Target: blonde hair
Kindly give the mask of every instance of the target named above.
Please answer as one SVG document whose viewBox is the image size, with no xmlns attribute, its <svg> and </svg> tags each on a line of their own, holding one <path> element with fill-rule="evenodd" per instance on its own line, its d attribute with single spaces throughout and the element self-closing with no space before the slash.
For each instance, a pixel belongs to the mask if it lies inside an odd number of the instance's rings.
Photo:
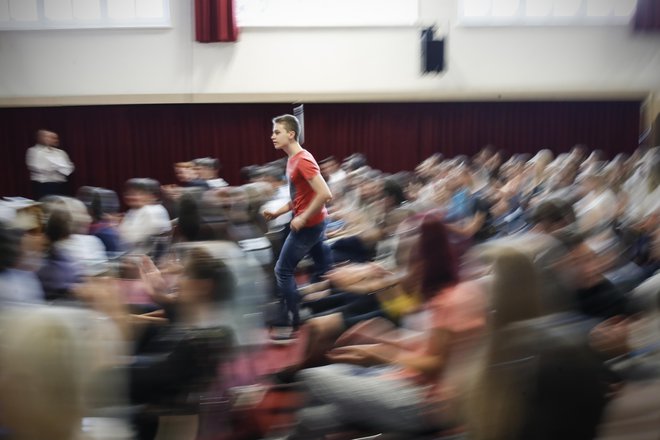
<svg viewBox="0 0 660 440">
<path fill-rule="evenodd" d="M 82 373 L 85 369 L 87 359 L 81 342 L 70 322 L 71 318 L 57 309 L 31 308 L 20 310 L 12 310 L 10 317 L 6 312 L 0 319 L 0 399 L 7 399 L 7 403 L 3 405 L 3 412 L 8 418 L 4 421 L 18 439 L 36 439 L 67 440 L 73 438 L 79 430 L 84 411 L 84 392 L 86 376 Z"/>
<path fill-rule="evenodd" d="M 533 264 L 528 256 L 511 248 L 504 247 L 493 250 L 489 257 L 493 259 L 493 276 L 491 292 L 491 305 L 492 309 L 487 347 L 481 364 L 477 368 L 473 382 L 469 386 L 466 398 L 466 415 L 471 437 L 476 440 L 501 440 L 516 438 L 526 417 L 526 404 L 527 383 L 523 374 L 534 368 L 533 362 L 526 358 L 524 352 L 519 349 L 526 346 L 524 327 L 522 333 L 516 324 L 540 316 L 541 312 L 537 275 Z"/>
</svg>

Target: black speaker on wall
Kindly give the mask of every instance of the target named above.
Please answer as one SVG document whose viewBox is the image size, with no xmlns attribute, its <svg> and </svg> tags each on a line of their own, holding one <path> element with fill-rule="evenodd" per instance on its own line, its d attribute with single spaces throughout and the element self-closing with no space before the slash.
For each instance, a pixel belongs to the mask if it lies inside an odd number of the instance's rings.
<svg viewBox="0 0 660 440">
<path fill-rule="evenodd" d="M 433 27 L 422 30 L 421 35 L 421 53 L 422 69 L 423 73 L 441 73 L 444 69 L 445 41 L 444 39 L 436 40 L 434 36 L 434 30 Z"/>
</svg>

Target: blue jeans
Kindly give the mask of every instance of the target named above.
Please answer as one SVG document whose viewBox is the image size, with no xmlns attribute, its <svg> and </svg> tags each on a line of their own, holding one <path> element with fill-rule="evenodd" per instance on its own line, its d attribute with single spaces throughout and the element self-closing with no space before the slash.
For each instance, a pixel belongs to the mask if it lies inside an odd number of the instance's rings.
<svg viewBox="0 0 660 440">
<path fill-rule="evenodd" d="M 316 225 L 296 231 L 291 230 L 284 243 L 278 260 L 275 267 L 275 274 L 279 297 L 279 307 L 277 320 L 274 324 L 278 326 L 292 326 L 296 329 L 300 324 L 299 313 L 300 296 L 297 290 L 295 278 L 295 270 L 299 262 L 308 254 L 313 258 L 315 269 L 315 278 L 323 274 L 329 269 L 331 261 L 329 248 L 324 244 L 326 220 Z"/>
</svg>

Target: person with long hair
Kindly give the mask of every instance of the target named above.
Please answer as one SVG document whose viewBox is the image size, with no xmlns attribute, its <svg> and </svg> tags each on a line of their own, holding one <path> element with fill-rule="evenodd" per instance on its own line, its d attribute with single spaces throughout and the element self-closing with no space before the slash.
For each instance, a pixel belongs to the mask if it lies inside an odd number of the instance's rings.
<svg viewBox="0 0 660 440">
<path fill-rule="evenodd" d="M 300 411 L 296 428 L 289 438 L 316 438 L 328 432 L 347 427 L 352 427 L 411 435 L 453 427 L 458 423 L 454 405 L 469 353 L 475 352 L 485 323 L 486 316 L 484 295 L 476 282 L 459 282 L 458 263 L 440 216 L 436 214 L 427 214 L 422 221 L 417 249 L 420 290 L 427 300 L 426 304 L 430 314 L 426 342 L 421 349 L 413 350 L 393 344 L 340 347 L 328 354 L 335 364 L 300 371 L 298 375 L 308 389 L 314 405 Z"/>
<path fill-rule="evenodd" d="M 489 330 L 485 355 L 477 367 L 472 381 L 465 396 L 465 412 L 470 438 L 475 440 L 574 439 L 593 439 L 605 402 L 606 387 L 601 364 L 580 341 L 579 334 L 549 315 L 542 317 L 539 282 L 534 264 L 527 256 L 511 248 L 496 249 L 494 257 Z"/>
</svg>

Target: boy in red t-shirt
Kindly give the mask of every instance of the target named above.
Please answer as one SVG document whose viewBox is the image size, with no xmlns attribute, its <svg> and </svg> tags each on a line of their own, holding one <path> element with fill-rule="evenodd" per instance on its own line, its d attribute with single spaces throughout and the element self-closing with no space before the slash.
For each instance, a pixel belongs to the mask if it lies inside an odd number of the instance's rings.
<svg viewBox="0 0 660 440">
<path fill-rule="evenodd" d="M 300 124 L 296 117 L 291 115 L 282 115 L 273 119 L 273 131 L 271 139 L 276 149 L 284 151 L 288 155 L 287 172 L 291 197 L 291 201 L 275 211 L 264 211 L 263 216 L 270 221 L 289 211 L 293 210 L 293 218 L 290 224 L 290 232 L 285 241 L 275 268 L 276 281 L 280 298 L 279 316 L 272 335 L 274 340 L 288 340 L 300 324 L 299 313 L 300 298 L 293 273 L 298 263 L 308 254 L 312 257 L 319 273 L 324 273 L 330 266 L 330 251 L 324 243 L 327 212 L 325 205 L 333 197 L 312 154 L 302 148 L 298 141 L 300 130 Z"/>
</svg>

